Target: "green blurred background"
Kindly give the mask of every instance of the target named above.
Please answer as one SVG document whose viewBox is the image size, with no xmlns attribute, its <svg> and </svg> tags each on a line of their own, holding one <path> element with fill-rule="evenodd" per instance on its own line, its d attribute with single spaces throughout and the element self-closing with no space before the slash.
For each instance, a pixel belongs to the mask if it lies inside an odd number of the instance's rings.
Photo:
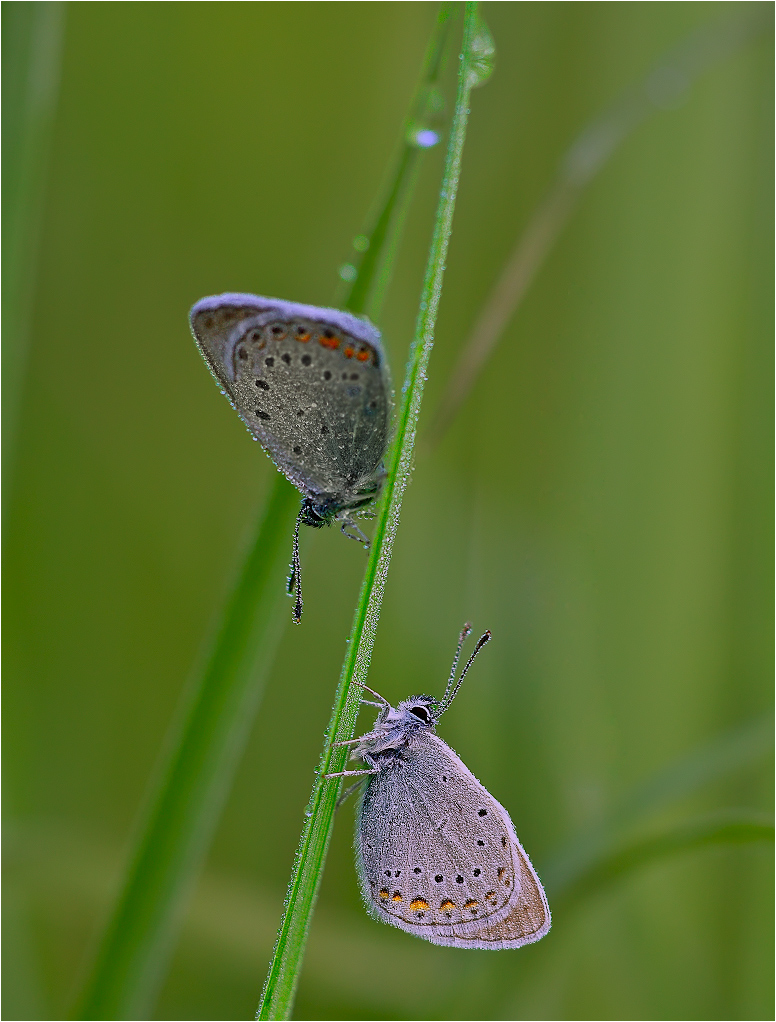
<svg viewBox="0 0 776 1022">
<path fill-rule="evenodd" d="M 390 163 L 438 8 L 428 3 L 79 3 L 4 5 L 6 218 L 22 225 L 5 247 L 24 272 L 5 289 L 7 411 L 5 570 L 5 1019 L 62 1019 L 77 993 L 118 884 L 139 808 L 174 710 L 235 570 L 275 471 L 215 387 L 188 334 L 187 309 L 202 295 L 237 289 L 326 305 Z M 462 621 L 494 633 L 440 731 L 508 810 L 541 876 L 662 769 L 715 761 L 708 784 L 684 787 L 669 771 L 666 797 L 638 826 L 647 834 L 716 809 L 771 810 L 771 767 L 757 723 L 771 706 L 771 531 L 772 49 L 769 29 L 699 77 L 682 102 L 652 115 L 626 140 L 590 187 L 447 436 L 418 457 L 398 538 L 369 682 L 394 702 L 415 691 L 441 692 Z M 352 808 L 339 815 L 296 1004 L 296 1018 L 763 1019 L 772 1017 L 772 850 L 766 843 L 696 849 L 660 859 L 555 910 L 552 933 L 536 946 L 497 954 L 434 947 L 367 919 L 352 864 Z M 718 3 L 524 3 L 483 4 L 498 51 L 495 77 L 473 96 L 470 132 L 422 425 L 427 425 L 478 310 L 575 134 L 694 27 L 772 6 Z M 251 1018 L 261 989 L 364 566 L 363 551 L 331 530 L 306 537 L 304 625 L 286 628 L 261 707 L 156 1009 L 158 1019 Z M 442 159 L 441 146 L 427 156 L 381 324 L 399 383 L 416 309 Z M 36 8 L 53 15 L 47 60 L 51 117 L 25 136 L 24 100 Z M 738 754 L 725 760 L 725 736 L 739 728 Z M 55 73 L 60 13 L 61 78 Z"/>
</svg>

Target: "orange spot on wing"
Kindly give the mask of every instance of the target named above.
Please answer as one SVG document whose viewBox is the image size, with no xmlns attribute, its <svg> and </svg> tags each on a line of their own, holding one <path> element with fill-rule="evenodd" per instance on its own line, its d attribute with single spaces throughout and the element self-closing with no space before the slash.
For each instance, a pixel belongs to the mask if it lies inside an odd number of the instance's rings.
<svg viewBox="0 0 776 1022">
<path fill-rule="evenodd" d="M 309 341 L 311 336 L 309 332 L 299 332 L 295 335 L 297 340 L 305 343 Z"/>
<path fill-rule="evenodd" d="M 353 357 L 356 351 L 351 346 L 347 346 L 343 351 L 344 356 L 349 359 Z"/>
<path fill-rule="evenodd" d="M 340 340 L 334 336 L 322 335 L 319 339 L 320 346 L 333 350 L 338 348 L 340 344 Z"/>
<path fill-rule="evenodd" d="M 440 905 L 440 910 L 445 911 L 450 911 L 456 908 L 455 903 L 448 899 L 443 901 Z"/>
<path fill-rule="evenodd" d="M 402 901 L 402 896 L 400 892 L 396 890 L 392 896 L 392 901 L 398 903 Z"/>
<path fill-rule="evenodd" d="M 465 902 L 464 907 L 466 909 L 472 909 L 478 907 L 478 903 L 475 899 L 470 899 Z"/>
<path fill-rule="evenodd" d="M 388 899 L 389 897 L 389 893 L 388 889 L 384 888 L 379 891 L 379 897 L 382 899 Z"/>
<path fill-rule="evenodd" d="M 415 911 L 424 910 L 429 908 L 429 903 L 425 900 L 421 898 L 416 898 L 412 900 L 410 906 L 411 910 Z"/>
<path fill-rule="evenodd" d="M 369 360 L 370 354 L 368 349 L 361 349 L 356 355 L 357 359 L 362 362 Z"/>
</svg>

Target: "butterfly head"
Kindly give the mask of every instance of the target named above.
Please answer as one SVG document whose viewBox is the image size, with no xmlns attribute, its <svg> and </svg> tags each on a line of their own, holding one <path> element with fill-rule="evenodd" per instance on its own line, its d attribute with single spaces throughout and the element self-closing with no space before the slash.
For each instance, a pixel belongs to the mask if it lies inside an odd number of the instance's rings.
<svg viewBox="0 0 776 1022">
<path fill-rule="evenodd" d="M 394 712 L 405 726 L 420 730 L 429 730 L 434 728 L 438 719 L 439 702 L 429 695 L 419 695 L 403 701 L 398 706 Z"/>
<path fill-rule="evenodd" d="M 317 499 L 309 497 L 305 497 L 302 502 L 299 517 L 300 523 L 313 528 L 319 528 L 331 524 L 339 510 L 339 504 L 332 498 Z"/>
</svg>

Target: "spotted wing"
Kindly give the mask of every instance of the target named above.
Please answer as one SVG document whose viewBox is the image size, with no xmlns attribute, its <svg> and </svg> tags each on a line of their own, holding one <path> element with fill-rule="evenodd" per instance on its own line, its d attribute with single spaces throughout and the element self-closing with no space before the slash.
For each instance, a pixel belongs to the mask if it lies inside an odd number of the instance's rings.
<svg viewBox="0 0 776 1022">
<path fill-rule="evenodd" d="M 356 831 L 356 860 L 364 899 L 372 915 L 434 943 L 451 946 L 495 949 L 514 948 L 540 939 L 550 929 L 550 914 L 543 888 L 519 842 L 506 810 L 492 797 L 456 755 L 437 735 L 423 732 L 404 747 L 394 765 L 369 778 L 358 813 Z"/>
<path fill-rule="evenodd" d="M 368 322 L 343 312 L 245 294 L 229 294 L 203 299 L 192 308 L 191 323 L 196 343 L 221 388 L 254 437 L 260 441 L 277 466 L 304 494 L 339 496 L 368 488 L 380 479 L 390 423 L 390 385 L 378 331 Z"/>
</svg>

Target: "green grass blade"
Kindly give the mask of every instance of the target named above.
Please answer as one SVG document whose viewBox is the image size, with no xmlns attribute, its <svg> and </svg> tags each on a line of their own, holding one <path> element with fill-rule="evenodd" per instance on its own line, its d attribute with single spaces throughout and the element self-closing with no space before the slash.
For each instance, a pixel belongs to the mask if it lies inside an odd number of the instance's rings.
<svg viewBox="0 0 776 1022">
<path fill-rule="evenodd" d="M 201 679 L 169 745 L 172 752 L 155 787 L 118 904 L 107 931 L 77 1017 L 88 1019 L 144 1018 L 166 964 L 177 914 L 206 850 L 253 720 L 265 677 L 288 614 L 287 600 L 279 599 L 288 565 L 289 539 L 298 503 L 298 493 L 283 477 L 278 477 L 238 580 L 231 595 Z"/>
<path fill-rule="evenodd" d="M 739 844 L 774 840 L 774 821 L 752 811 L 732 809 L 696 817 L 662 829 L 656 834 L 626 843 L 609 850 L 577 874 L 571 883 L 553 890 L 552 885 L 548 889 L 555 908 L 559 906 L 563 912 L 571 905 L 585 897 L 596 894 L 609 887 L 616 881 L 651 864 L 684 851 L 712 844 Z"/>
<path fill-rule="evenodd" d="M 716 20 L 696 30 L 657 61 L 640 82 L 624 91 L 605 112 L 586 125 L 569 146 L 560 162 L 554 182 L 531 215 L 464 344 L 422 446 L 429 450 L 437 445 L 460 409 L 578 204 L 584 192 L 631 133 L 651 114 L 673 108 L 688 94 L 696 79 L 772 28 L 770 19 L 761 10 L 748 10 L 741 14 Z"/>
<path fill-rule="evenodd" d="M 164 768 L 155 780 L 118 903 L 108 927 L 78 1013 L 81 1018 L 127 1018 L 147 1016 L 166 967 L 180 909 L 205 854 L 247 739 L 288 613 L 282 580 L 287 570 L 290 538 L 299 498 L 297 491 L 278 474 L 268 499 L 267 508 L 223 615 L 221 626 L 205 667 L 167 743 L 170 752 Z M 400 160 L 368 241 L 369 261 L 362 265 L 355 283 L 371 301 L 370 311 L 376 315 L 373 281 L 378 272 L 385 276 L 402 227 L 401 209 L 408 203 L 422 150 L 404 145 L 413 158 Z M 438 79 L 452 4 L 444 4 L 430 43 L 418 96 Z M 358 312 L 351 294 L 346 304 Z"/>
<path fill-rule="evenodd" d="M 402 131 L 403 140 L 396 170 L 372 227 L 366 234 L 367 246 L 355 269 L 356 276 L 342 305 L 358 314 L 366 314 L 376 320 L 379 314 L 399 236 L 422 158 L 430 146 L 417 143 L 418 125 L 434 126 L 441 118 L 441 96 L 438 91 L 438 84 L 444 69 L 444 54 L 455 7 L 454 3 L 444 3 L 440 10 L 436 28 L 426 54 L 423 73 Z"/>
<path fill-rule="evenodd" d="M 57 0 L 44 0 L 39 3 L 22 3 L 4 6 L 2 12 L 3 42 L 3 248 L 2 283 L 4 328 L 3 332 L 2 443 L 4 480 L 12 482 L 17 425 L 24 395 L 30 322 L 35 286 L 37 256 L 54 120 L 59 92 L 62 43 L 65 23 L 65 5 Z M 4 506 L 8 506 L 11 490 L 6 485 L 3 495 Z"/>
<path fill-rule="evenodd" d="M 599 864 L 609 860 L 630 831 L 649 825 L 650 820 L 676 803 L 718 780 L 729 777 L 742 770 L 760 763 L 773 752 L 773 721 L 769 716 L 758 718 L 723 734 L 673 763 L 630 791 L 602 824 L 576 835 L 565 849 L 558 853 L 541 873 L 549 888 L 560 892 L 574 887 L 582 877 L 599 869 Z"/>
<path fill-rule="evenodd" d="M 467 125 L 470 91 L 477 82 L 473 78 L 473 44 L 478 26 L 477 3 L 467 3 L 456 102 L 443 179 L 414 337 L 403 390 L 403 400 L 398 417 L 396 437 L 389 460 L 384 499 L 381 504 L 366 572 L 331 716 L 319 772 L 310 800 L 307 819 L 297 852 L 280 929 L 257 1016 L 261 1019 L 284 1019 L 290 1017 L 309 927 L 333 826 L 334 813 L 341 783 L 324 780 L 323 773 L 342 770 L 348 752 L 332 746 L 335 741 L 353 737 L 360 698 L 358 687 L 351 698 L 353 682 L 366 680 L 402 501 L 409 477 L 418 419 L 438 311 Z"/>
<path fill-rule="evenodd" d="M 771 714 L 766 714 L 727 731 L 656 773 L 645 782 L 633 788 L 614 813 L 612 822 L 621 827 L 644 818 L 713 783 L 760 763 L 773 754 L 774 746 L 773 718 Z"/>
</svg>

